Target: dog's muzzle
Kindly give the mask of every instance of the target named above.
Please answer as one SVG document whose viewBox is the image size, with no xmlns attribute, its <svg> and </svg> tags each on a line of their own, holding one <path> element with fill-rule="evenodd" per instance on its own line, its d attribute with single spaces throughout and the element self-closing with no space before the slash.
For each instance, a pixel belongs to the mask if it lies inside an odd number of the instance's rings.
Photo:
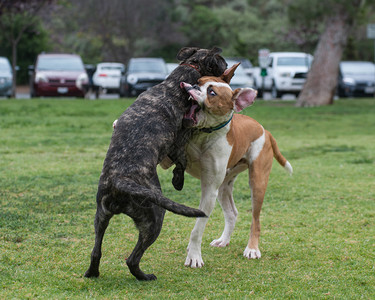
<svg viewBox="0 0 375 300">
<path fill-rule="evenodd" d="M 198 124 L 197 118 L 197 114 L 198 112 L 201 108 L 198 102 L 193 97 L 191 92 L 192 90 L 196 90 L 200 91 L 200 87 L 197 84 L 193 85 L 183 82 L 181 82 L 180 87 L 184 89 L 190 94 L 189 100 L 191 104 L 191 105 L 185 114 L 183 120 L 183 126 L 187 128 L 193 127 Z"/>
</svg>

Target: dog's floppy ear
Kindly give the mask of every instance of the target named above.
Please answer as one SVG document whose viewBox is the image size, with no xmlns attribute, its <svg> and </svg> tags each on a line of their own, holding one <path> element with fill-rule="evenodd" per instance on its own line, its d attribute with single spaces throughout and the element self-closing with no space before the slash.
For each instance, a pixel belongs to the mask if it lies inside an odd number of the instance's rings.
<svg viewBox="0 0 375 300">
<path fill-rule="evenodd" d="M 257 91 L 253 89 L 249 88 L 238 88 L 233 92 L 233 96 L 232 99 L 234 102 L 234 108 L 235 112 L 239 112 L 253 103 L 257 94 Z"/>
<path fill-rule="evenodd" d="M 229 84 L 231 80 L 234 75 L 236 69 L 240 64 L 240 62 L 239 62 L 228 69 L 224 71 L 225 72 L 221 75 L 221 79 L 227 83 Z"/>
<path fill-rule="evenodd" d="M 197 52 L 200 49 L 197 47 L 185 47 L 181 49 L 177 55 L 177 59 L 181 61 L 183 61 L 187 59 Z"/>
</svg>

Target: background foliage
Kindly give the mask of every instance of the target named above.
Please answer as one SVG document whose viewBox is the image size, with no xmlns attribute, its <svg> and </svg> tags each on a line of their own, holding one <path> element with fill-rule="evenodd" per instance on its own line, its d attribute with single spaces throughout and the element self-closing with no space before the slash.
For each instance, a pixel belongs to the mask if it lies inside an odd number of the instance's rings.
<svg viewBox="0 0 375 300">
<path fill-rule="evenodd" d="M 177 51 L 183 46 L 209 47 L 217 45 L 223 48 L 225 56 L 242 56 L 248 58 L 257 65 L 257 56 L 259 48 L 268 48 L 272 51 L 304 51 L 313 53 L 322 30 L 323 17 L 322 16 L 322 1 L 258 0 L 235 0 L 231 1 L 215 0 L 136 0 L 113 0 L 109 1 L 93 0 L 58 0 L 45 7 L 40 17 L 40 22 L 31 28 L 19 44 L 18 54 L 21 78 L 23 82 L 27 76 L 26 66 L 33 63 L 37 54 L 42 51 L 73 52 L 80 54 L 85 63 L 96 63 L 102 61 L 118 61 L 126 63 L 131 56 L 161 56 L 170 61 L 174 61 Z M 350 35 L 348 44 L 344 54 L 344 59 L 373 60 L 373 40 L 366 39 L 366 24 L 375 22 L 374 6 L 367 5 L 358 19 L 354 28 Z M 10 56 L 10 47 L 0 31 L 0 55 Z"/>
</svg>

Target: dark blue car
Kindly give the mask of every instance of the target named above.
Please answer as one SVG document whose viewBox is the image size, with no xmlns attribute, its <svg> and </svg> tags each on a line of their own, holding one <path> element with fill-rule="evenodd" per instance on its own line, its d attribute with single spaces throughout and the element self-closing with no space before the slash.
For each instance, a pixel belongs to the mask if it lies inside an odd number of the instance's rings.
<svg viewBox="0 0 375 300">
<path fill-rule="evenodd" d="M 375 67 L 374 63 L 370 62 L 362 61 L 343 61 L 340 63 L 339 78 L 338 91 L 339 97 L 373 97 L 375 92 Z"/>
</svg>

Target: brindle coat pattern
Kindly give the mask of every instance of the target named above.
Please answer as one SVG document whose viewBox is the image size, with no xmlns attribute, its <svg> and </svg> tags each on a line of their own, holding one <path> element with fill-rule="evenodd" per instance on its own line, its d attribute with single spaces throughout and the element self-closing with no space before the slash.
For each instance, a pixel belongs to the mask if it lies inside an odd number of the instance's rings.
<svg viewBox="0 0 375 300">
<path fill-rule="evenodd" d="M 97 193 L 97 209 L 95 219 L 95 243 L 91 256 L 91 263 L 84 277 L 98 277 L 103 237 L 110 220 L 114 214 L 124 213 L 131 217 L 139 231 L 139 239 L 133 251 L 126 261 L 130 271 L 138 280 L 153 280 L 157 277 L 152 274 L 145 274 L 139 267 L 141 258 L 146 250 L 157 238 L 161 230 L 166 208 L 175 213 L 191 217 L 200 217 L 205 216 L 203 212 L 177 203 L 163 196 L 156 170 L 157 165 L 169 154 L 173 157 L 179 157 L 179 162 L 175 163 L 183 172 L 186 162 L 179 152 L 186 140 L 186 129 L 182 129 L 182 119 L 189 105 L 188 94 L 180 88 L 179 84 L 183 81 L 193 84 L 203 75 L 221 76 L 226 67 L 226 62 L 219 54 L 222 50 L 216 47 L 210 50 L 195 48 L 184 48 L 180 50 L 177 58 L 187 64 L 178 66 L 165 81 L 141 94 L 136 100 L 119 118 L 104 162 Z"/>
</svg>

